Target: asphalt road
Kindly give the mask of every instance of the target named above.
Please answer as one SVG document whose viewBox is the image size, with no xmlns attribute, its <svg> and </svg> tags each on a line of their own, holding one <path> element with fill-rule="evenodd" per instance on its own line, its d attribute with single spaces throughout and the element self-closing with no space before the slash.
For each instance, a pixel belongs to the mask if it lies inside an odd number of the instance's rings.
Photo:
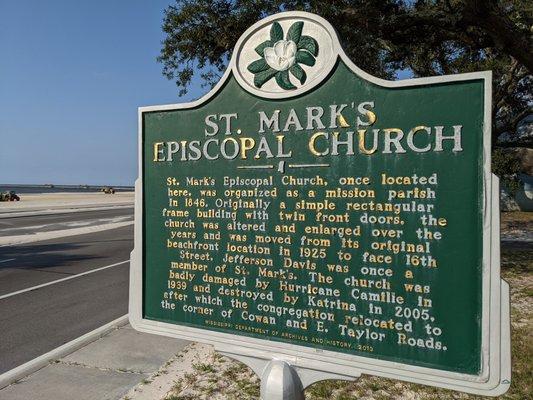
<svg viewBox="0 0 533 400">
<path fill-rule="evenodd" d="M 26 362 L 109 322 L 127 313 L 128 303 L 129 262 L 51 285 L 2 298 L 6 295 L 38 285 L 128 260 L 133 246 L 133 225 L 122 228 L 14 246 L 0 247 L 0 374 Z M 80 215 L 57 214 L 49 217 L 53 220 L 60 217 L 74 222 Z M 29 221 L 41 217 L 24 217 L 21 221 L 30 226 L 39 225 Z"/>
<path fill-rule="evenodd" d="M 70 213 L 56 214 L 51 214 L 32 216 L 21 216 L 0 218 L 0 237 L 30 234 L 34 233 L 68 229 L 86 227 L 133 220 L 133 207 L 111 209 L 92 211 L 82 211 Z"/>
</svg>

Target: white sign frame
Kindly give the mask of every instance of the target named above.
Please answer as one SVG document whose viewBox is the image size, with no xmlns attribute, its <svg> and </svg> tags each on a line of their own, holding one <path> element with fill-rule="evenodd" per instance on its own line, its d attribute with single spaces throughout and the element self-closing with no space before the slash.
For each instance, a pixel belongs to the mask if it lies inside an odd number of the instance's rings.
<svg viewBox="0 0 533 400">
<path fill-rule="evenodd" d="M 358 377 L 361 373 L 461 391 L 478 395 L 497 396 L 503 394 L 509 389 L 511 378 L 509 285 L 500 278 L 499 186 L 498 178 L 491 173 L 491 109 L 492 75 L 490 71 L 396 81 L 387 81 L 374 77 L 358 68 L 346 55 L 340 45 L 334 29 L 327 21 L 316 15 L 303 12 L 284 12 L 266 18 L 256 23 L 243 34 L 237 43 L 228 68 L 218 84 L 207 94 L 195 102 L 145 107 L 140 107 L 138 112 L 139 134 L 139 176 L 135 185 L 135 208 L 134 249 L 131 254 L 129 316 L 130 324 L 138 331 L 210 344 L 223 351 L 248 357 L 283 360 L 294 366 L 326 373 Z M 480 375 L 471 375 L 423 367 L 280 342 L 155 321 L 143 318 L 142 301 L 143 220 L 142 143 L 143 113 L 157 111 L 190 109 L 204 104 L 217 94 L 232 73 L 244 89 L 257 96 L 273 99 L 296 96 L 312 89 L 328 76 L 334 64 L 327 64 L 312 82 L 286 94 L 253 88 L 239 72 L 238 57 L 243 46 L 254 33 L 275 21 L 302 19 L 314 22 L 324 28 L 332 39 L 333 53 L 348 66 L 350 70 L 365 80 L 383 87 L 396 88 L 475 80 L 484 80 L 484 128 L 483 132 L 484 164 L 483 204 L 482 317 L 481 369 Z"/>
</svg>

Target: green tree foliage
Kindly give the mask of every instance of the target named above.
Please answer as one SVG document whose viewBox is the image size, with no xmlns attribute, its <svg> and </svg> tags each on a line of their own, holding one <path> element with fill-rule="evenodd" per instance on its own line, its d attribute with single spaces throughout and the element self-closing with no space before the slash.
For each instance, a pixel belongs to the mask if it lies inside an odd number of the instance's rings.
<svg viewBox="0 0 533 400">
<path fill-rule="evenodd" d="M 497 148 L 492 153 L 492 172 L 499 176 L 503 185 L 513 196 L 521 187 L 516 175 L 520 174 L 521 167 L 520 163 L 513 152 L 506 149 Z"/>
<path fill-rule="evenodd" d="M 208 86 L 215 84 L 226 67 L 237 39 L 251 25 L 264 17 L 281 11 L 302 10 L 322 15 L 336 27 L 343 46 L 349 57 L 362 69 L 380 78 L 393 79 L 398 70 L 408 69 L 416 76 L 429 76 L 487 70 L 493 70 L 493 144 L 502 132 L 514 132 L 519 121 L 532 110 L 533 60 L 533 3 L 528 0 L 306 0 L 177 0 L 165 10 L 163 28 L 166 35 L 158 60 L 163 63 L 163 75 L 176 82 L 180 95 L 185 94 L 195 74 L 199 74 L 204 84 Z"/>
</svg>

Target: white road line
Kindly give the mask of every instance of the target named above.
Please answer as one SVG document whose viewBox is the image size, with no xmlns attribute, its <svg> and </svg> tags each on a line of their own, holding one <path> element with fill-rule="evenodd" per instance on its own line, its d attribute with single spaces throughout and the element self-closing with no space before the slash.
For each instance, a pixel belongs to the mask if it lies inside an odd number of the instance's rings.
<svg viewBox="0 0 533 400">
<path fill-rule="evenodd" d="M 0 232 L 4 232 L 16 230 L 36 230 L 47 226 L 47 224 L 42 225 L 25 226 L 21 227 L 17 226 L 12 226 L 8 228 L 6 228 L 0 229 Z"/>
<path fill-rule="evenodd" d="M 0 263 L 2 263 L 15 260 L 15 258 L 11 258 L 11 259 L 0 260 Z"/>
<path fill-rule="evenodd" d="M 39 285 L 10 293 L 0 296 L 0 300 L 17 295 L 23 293 L 35 290 L 58 283 L 62 282 L 76 278 L 96 272 L 100 271 L 129 262 L 131 260 L 127 260 L 120 262 L 106 266 L 94 269 L 78 274 L 56 280 Z"/>
</svg>

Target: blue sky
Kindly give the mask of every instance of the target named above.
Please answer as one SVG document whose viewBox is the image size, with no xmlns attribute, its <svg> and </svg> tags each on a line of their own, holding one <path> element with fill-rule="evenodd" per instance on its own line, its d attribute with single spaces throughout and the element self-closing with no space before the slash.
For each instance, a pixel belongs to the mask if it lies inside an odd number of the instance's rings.
<svg viewBox="0 0 533 400">
<path fill-rule="evenodd" d="M 132 185 L 137 173 L 137 107 L 144 105 L 175 103 L 179 101 L 175 84 L 161 75 L 161 64 L 156 62 L 163 36 L 161 29 L 163 10 L 173 0 L 141 1 L 69 1 L 65 0 L 35 1 L 0 1 L 0 183 L 110 184 L 115 185 Z M 205 90 L 197 86 L 183 100 L 199 97 Z"/>
<path fill-rule="evenodd" d="M 67 0 L 0 1 L 0 183 L 28 183 L 132 185 L 137 175 L 137 106 L 175 103 L 200 97 L 205 91 L 197 82 L 187 95 L 180 99 L 174 82 L 166 80 L 161 73 L 161 64 L 156 62 L 163 36 L 161 29 L 163 10 L 174 0 L 107 0 L 75 1 Z"/>
</svg>

